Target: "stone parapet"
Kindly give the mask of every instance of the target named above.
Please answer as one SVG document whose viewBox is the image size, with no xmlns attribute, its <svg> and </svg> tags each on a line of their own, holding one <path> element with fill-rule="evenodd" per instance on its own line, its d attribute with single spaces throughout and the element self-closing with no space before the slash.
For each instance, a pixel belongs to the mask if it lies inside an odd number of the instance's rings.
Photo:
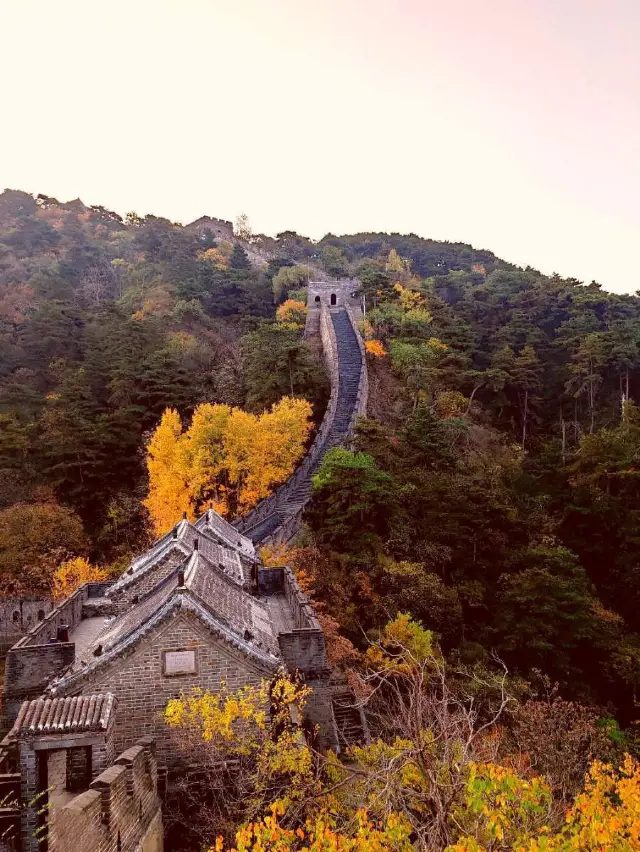
<svg viewBox="0 0 640 852">
<path fill-rule="evenodd" d="M 162 852 L 162 831 L 157 782 L 157 766 L 153 739 L 144 737 L 137 744 L 123 753 L 91 783 L 90 788 L 56 811 L 49 834 L 49 852 L 134 852 L 139 849 L 151 852 Z"/>
<path fill-rule="evenodd" d="M 111 584 L 110 582 L 96 582 L 94 583 L 86 583 L 79 588 L 68 598 L 45 616 L 43 620 L 36 624 L 14 645 L 13 649 L 23 648 L 29 646 L 38 646 L 45 645 L 52 639 L 56 639 L 58 628 L 66 625 L 71 633 L 82 620 L 85 602 L 102 597 Z"/>
</svg>

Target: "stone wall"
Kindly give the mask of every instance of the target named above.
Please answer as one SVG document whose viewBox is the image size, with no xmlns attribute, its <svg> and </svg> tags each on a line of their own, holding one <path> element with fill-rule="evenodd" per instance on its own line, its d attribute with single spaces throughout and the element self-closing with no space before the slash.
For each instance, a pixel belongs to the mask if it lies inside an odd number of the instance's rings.
<svg viewBox="0 0 640 852">
<path fill-rule="evenodd" d="M 0 601 L 0 655 L 4 654 L 10 647 L 43 619 L 52 610 L 54 605 L 51 598 L 24 598 L 20 599 L 9 599 Z"/>
<path fill-rule="evenodd" d="M 199 219 L 185 226 L 184 230 L 195 233 L 200 236 L 210 231 L 216 240 L 223 239 L 221 240 L 233 241 L 234 237 L 233 225 L 230 221 L 222 220 L 212 217 L 204 216 Z"/>
<path fill-rule="evenodd" d="M 14 722 L 23 701 L 39 697 L 53 677 L 60 673 L 74 662 L 76 646 L 72 643 L 55 643 L 48 645 L 37 645 L 12 648 L 7 655 L 4 683 L 4 727 L 9 728 Z"/>
<path fill-rule="evenodd" d="M 309 282 L 307 293 L 307 306 L 309 310 L 317 310 L 321 305 L 332 306 L 349 306 L 360 310 L 360 297 L 352 295 L 359 290 L 359 281 L 355 279 L 341 279 L 339 280 L 314 280 Z M 336 297 L 332 303 L 332 296 Z"/>
<path fill-rule="evenodd" d="M 58 628 L 67 625 L 71 633 L 83 618 L 83 606 L 89 599 L 102 597 L 110 586 L 110 582 L 85 583 L 78 589 L 65 601 L 47 614 L 43 620 L 35 624 L 21 640 L 15 644 L 14 649 L 22 648 L 31 646 L 46 645 L 49 640 L 57 637 Z"/>
<path fill-rule="evenodd" d="M 182 690 L 189 691 L 195 687 L 213 691 L 219 691 L 223 680 L 231 691 L 247 684 L 258 684 L 262 678 L 271 676 L 270 672 L 261 670 L 252 659 L 211 634 L 195 616 L 185 612 L 178 612 L 129 651 L 123 652 L 118 658 L 91 672 L 82 680 L 82 693 L 113 692 L 118 699 L 118 717 L 115 732 L 115 744 L 117 751 L 130 747 L 140 736 L 147 735 L 156 739 L 159 761 L 171 764 L 172 749 L 170 732 L 163 720 L 163 713 L 169 699 L 179 697 Z M 168 676 L 164 674 L 164 656 L 167 651 L 178 651 L 194 648 L 196 656 L 196 673 Z"/>
<path fill-rule="evenodd" d="M 289 566 L 283 568 L 283 589 L 293 614 L 295 629 L 278 634 L 278 642 L 284 662 L 290 671 L 298 671 L 312 691 L 305 704 L 304 712 L 306 726 L 312 729 L 318 749 L 322 750 L 338 748 L 338 737 L 332 709 L 330 678 L 331 674 L 326 655 L 325 638 L 314 611 L 307 597 L 300 589 Z"/>
<path fill-rule="evenodd" d="M 49 832 L 49 852 L 143 852 L 162 852 L 163 840 L 160 804 L 157 788 L 157 765 L 153 740 L 145 738 L 123 753 L 91 783 L 90 788 L 56 811 Z"/>
</svg>

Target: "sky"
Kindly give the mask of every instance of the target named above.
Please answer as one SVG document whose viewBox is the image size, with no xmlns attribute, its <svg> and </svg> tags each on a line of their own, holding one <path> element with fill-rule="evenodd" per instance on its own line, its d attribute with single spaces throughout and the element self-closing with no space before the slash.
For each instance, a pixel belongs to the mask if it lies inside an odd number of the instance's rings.
<svg viewBox="0 0 640 852">
<path fill-rule="evenodd" d="M 106 206 L 118 212 L 151 213 L 185 223 L 205 214 L 230 220 L 247 212 L 254 231 L 272 234 L 289 229 L 311 237 L 371 230 L 417 234 L 429 238 L 471 243 L 514 263 L 602 284 L 608 291 L 633 292 L 640 288 L 637 259 L 640 225 L 640 0 L 108 0 L 0 0 L 0 186 Z"/>
</svg>

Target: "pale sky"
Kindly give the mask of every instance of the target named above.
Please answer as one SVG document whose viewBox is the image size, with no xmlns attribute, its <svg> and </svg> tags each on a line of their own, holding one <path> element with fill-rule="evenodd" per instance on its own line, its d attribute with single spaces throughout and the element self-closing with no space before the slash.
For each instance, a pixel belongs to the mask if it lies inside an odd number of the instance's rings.
<svg viewBox="0 0 640 852">
<path fill-rule="evenodd" d="M 640 0 L 109 0 L 0 0 L 0 186 L 100 204 L 120 212 L 152 213 L 185 223 L 204 214 L 230 219 L 246 211 L 254 230 L 272 234 L 289 228 L 311 237 L 368 230 L 410 232 L 436 239 L 468 242 L 513 262 L 589 281 L 594 278 L 608 289 L 633 292 L 640 287 L 636 254 L 640 232 Z"/>
</svg>

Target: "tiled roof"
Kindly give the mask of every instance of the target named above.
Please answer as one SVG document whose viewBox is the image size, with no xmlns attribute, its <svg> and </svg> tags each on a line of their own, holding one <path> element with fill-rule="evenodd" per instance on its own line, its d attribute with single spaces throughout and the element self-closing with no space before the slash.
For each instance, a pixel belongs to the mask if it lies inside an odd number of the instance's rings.
<svg viewBox="0 0 640 852">
<path fill-rule="evenodd" d="M 236 550 L 244 556 L 254 560 L 256 559 L 255 549 L 252 540 L 243 535 L 229 523 L 212 509 L 208 509 L 195 523 L 196 528 L 200 530 L 208 530 L 221 541 L 221 543 Z"/>
<path fill-rule="evenodd" d="M 237 586 L 199 554 L 197 558 L 190 560 L 188 569 L 185 574 L 185 586 L 200 599 L 213 614 L 220 618 L 239 634 L 244 636 L 245 630 L 249 632 L 258 646 L 278 653 L 276 637 L 272 629 L 269 611 L 265 604 Z"/>
<path fill-rule="evenodd" d="M 168 577 L 140 599 L 140 601 L 122 614 L 109 622 L 93 642 L 89 652 L 94 651 L 100 646 L 101 650 L 109 650 L 129 635 L 135 631 L 153 616 L 173 594 L 178 585 L 178 573 L 176 569 Z M 181 564 L 185 566 L 189 560 L 185 559 Z"/>
<path fill-rule="evenodd" d="M 178 590 L 178 570 L 184 570 L 184 587 L 198 597 L 213 618 L 217 619 L 242 638 L 248 630 L 252 644 L 266 651 L 278 654 L 277 640 L 271 625 L 270 613 L 266 605 L 249 594 L 235 581 L 206 558 L 203 551 L 199 550 L 183 561 L 182 565 L 128 610 L 110 622 L 94 641 L 89 650 L 89 655 L 100 646 L 100 653 L 110 650 L 140 629 L 154 616 Z"/>
<path fill-rule="evenodd" d="M 117 596 L 120 591 L 137 582 L 139 578 L 145 575 L 166 559 L 170 559 L 176 564 L 194 551 L 196 539 L 199 549 L 212 563 L 216 565 L 238 584 L 245 582 L 245 574 L 239 553 L 245 558 L 252 558 L 253 548 L 249 540 L 234 532 L 238 541 L 233 545 L 227 545 L 220 535 L 207 523 L 200 523 L 205 518 L 216 519 L 225 525 L 225 521 L 210 509 L 195 525 L 184 519 L 177 526 L 160 539 L 144 554 L 133 561 L 130 567 L 113 585 L 109 591 L 109 596 Z M 249 543 L 247 548 L 240 539 Z"/>
<path fill-rule="evenodd" d="M 80 733 L 106 731 L 115 709 L 115 696 L 109 692 L 104 694 L 85 695 L 63 698 L 46 699 L 40 698 L 23 703 L 13 727 L 5 739 L 5 742 L 48 734 Z"/>
</svg>

